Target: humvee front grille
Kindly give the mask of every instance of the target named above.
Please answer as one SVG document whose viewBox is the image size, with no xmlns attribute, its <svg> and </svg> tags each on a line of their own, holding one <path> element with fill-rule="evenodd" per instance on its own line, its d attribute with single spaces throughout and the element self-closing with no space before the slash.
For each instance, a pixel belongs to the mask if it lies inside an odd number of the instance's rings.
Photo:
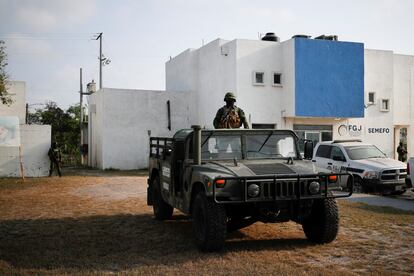
<svg viewBox="0 0 414 276">
<path fill-rule="evenodd" d="M 318 199 L 316 198 L 333 198 L 348 197 L 352 195 L 353 185 L 353 178 L 351 174 L 347 173 L 337 173 L 337 177 L 344 175 L 351 177 L 351 182 L 348 193 L 335 195 L 329 193 L 328 184 L 329 186 L 328 176 L 333 174 L 319 174 L 297 175 L 287 174 L 289 175 L 270 175 L 241 177 L 221 177 L 217 179 L 223 179 L 227 181 L 240 181 L 240 187 L 244 189 L 244 197 L 240 200 L 217 200 L 216 193 L 217 187 L 213 184 L 213 194 L 214 200 L 218 203 L 234 203 L 257 202 L 265 202 L 283 200 Z M 308 189 L 309 184 L 314 181 L 320 182 L 321 188 L 321 192 L 311 195 Z M 250 184 L 255 184 L 259 186 L 260 192 L 257 197 L 250 197 L 247 192 L 248 188 Z"/>
<path fill-rule="evenodd" d="M 252 182 L 248 182 L 248 185 L 253 184 L 253 183 L 259 185 L 260 189 L 262 192 L 261 197 L 265 199 L 284 198 L 294 198 L 299 195 L 304 196 L 308 196 L 309 194 L 308 190 L 308 186 L 311 181 L 318 181 L 318 178 L 311 179 L 305 180 L 300 181 L 299 185 L 296 185 L 297 181 L 287 180 L 278 180 L 275 185 L 273 181 L 271 182 L 258 182 L 256 181 Z"/>
</svg>

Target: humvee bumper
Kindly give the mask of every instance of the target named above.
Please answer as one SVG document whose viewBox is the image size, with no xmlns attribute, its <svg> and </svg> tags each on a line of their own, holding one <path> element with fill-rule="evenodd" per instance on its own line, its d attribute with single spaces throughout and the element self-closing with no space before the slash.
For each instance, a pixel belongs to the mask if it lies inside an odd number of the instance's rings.
<svg viewBox="0 0 414 276">
<path fill-rule="evenodd" d="M 335 174 L 306 174 L 302 175 L 294 174 L 282 174 L 238 177 L 218 177 L 214 179 L 212 187 L 214 202 L 222 204 L 233 204 L 261 202 L 284 201 L 296 201 L 314 199 L 351 197 L 353 189 L 353 176 L 349 173 L 339 173 Z M 340 182 L 344 177 L 351 178 L 348 185 L 346 192 L 340 190 Z M 224 185 L 215 185 L 218 180 L 222 183 L 224 179 Z"/>
</svg>

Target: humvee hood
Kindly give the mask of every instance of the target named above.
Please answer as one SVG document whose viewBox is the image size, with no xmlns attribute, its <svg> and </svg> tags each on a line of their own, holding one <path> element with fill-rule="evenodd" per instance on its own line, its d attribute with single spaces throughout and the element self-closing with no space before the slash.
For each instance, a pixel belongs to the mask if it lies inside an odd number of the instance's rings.
<svg viewBox="0 0 414 276">
<path fill-rule="evenodd" d="M 243 160 L 237 162 L 237 167 L 233 161 L 213 161 L 207 162 L 204 166 L 213 170 L 217 176 L 236 176 L 240 177 L 247 176 L 273 175 L 274 174 L 312 174 L 317 172 L 311 169 L 310 169 L 309 165 L 305 164 L 306 161 L 299 160 L 295 160 L 293 164 L 287 164 L 286 160 L 261 160 L 247 161 Z"/>
</svg>

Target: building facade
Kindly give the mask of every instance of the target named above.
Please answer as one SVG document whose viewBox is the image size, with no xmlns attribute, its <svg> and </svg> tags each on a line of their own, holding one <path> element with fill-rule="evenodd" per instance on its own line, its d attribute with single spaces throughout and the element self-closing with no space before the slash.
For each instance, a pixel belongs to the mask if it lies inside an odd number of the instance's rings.
<svg viewBox="0 0 414 276">
<path fill-rule="evenodd" d="M 163 123 L 153 125 L 147 118 L 142 116 L 130 125 L 151 131 L 153 136 L 160 134 L 171 137 L 178 128 L 187 128 L 192 124 L 200 124 L 208 128 L 213 128 L 213 119 L 218 108 L 224 104 L 223 97 L 226 92 L 231 91 L 237 95 L 237 105 L 244 109 L 250 125 L 254 128 L 262 128 L 293 129 L 301 140 L 310 139 L 316 142 L 337 139 L 357 138 L 376 145 L 389 156 L 396 158 L 396 148 L 400 141 L 406 143 L 410 154 L 414 148 L 413 131 L 411 125 L 414 121 L 413 115 L 414 57 L 395 54 L 391 51 L 366 50 L 362 43 L 348 42 L 326 39 L 313 39 L 301 37 L 295 37 L 284 42 L 237 39 L 231 41 L 218 39 L 198 49 L 188 49 L 166 63 L 166 91 L 159 94 L 156 107 L 145 99 L 152 93 L 130 92 L 137 94 L 126 102 L 128 107 L 137 104 L 143 113 L 149 112 L 155 108 L 160 117 L 165 117 L 168 111 L 165 107 L 170 95 L 178 95 L 174 100 L 176 106 L 184 107 L 170 130 L 166 130 Z M 147 153 L 140 163 L 128 162 L 134 168 L 146 166 Z M 108 90 L 104 89 L 91 96 L 97 98 Z M 148 137 L 139 146 L 148 148 Z M 121 102 L 121 94 L 110 89 Z M 121 157 L 115 167 L 127 161 Z M 108 105 L 118 105 L 118 101 L 109 101 Z M 104 145 L 102 152 L 109 151 Z M 102 139 L 111 135 L 105 134 Z"/>
<path fill-rule="evenodd" d="M 17 117 L 19 122 L 20 146 L 20 150 L 18 146 L 5 146 L 0 144 L 0 177 L 21 177 L 23 172 L 24 176 L 29 177 L 34 177 L 47 176 L 49 172 L 49 158 L 47 154 L 51 144 L 51 125 L 30 125 L 26 124 L 26 86 L 24 81 L 11 81 L 8 88 L 8 93 L 11 95 L 13 102 L 10 106 L 0 104 L 0 117 Z M 20 162 L 23 166 L 21 171 Z"/>
</svg>

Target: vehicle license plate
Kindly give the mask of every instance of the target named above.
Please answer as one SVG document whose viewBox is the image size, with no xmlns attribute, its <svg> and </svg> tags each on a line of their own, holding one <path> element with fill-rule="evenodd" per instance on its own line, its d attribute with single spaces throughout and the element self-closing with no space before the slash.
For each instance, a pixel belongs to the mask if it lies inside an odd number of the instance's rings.
<svg viewBox="0 0 414 276">
<path fill-rule="evenodd" d="M 395 186 L 395 191 L 399 191 L 402 190 L 403 186 L 399 185 L 400 186 Z"/>
</svg>

